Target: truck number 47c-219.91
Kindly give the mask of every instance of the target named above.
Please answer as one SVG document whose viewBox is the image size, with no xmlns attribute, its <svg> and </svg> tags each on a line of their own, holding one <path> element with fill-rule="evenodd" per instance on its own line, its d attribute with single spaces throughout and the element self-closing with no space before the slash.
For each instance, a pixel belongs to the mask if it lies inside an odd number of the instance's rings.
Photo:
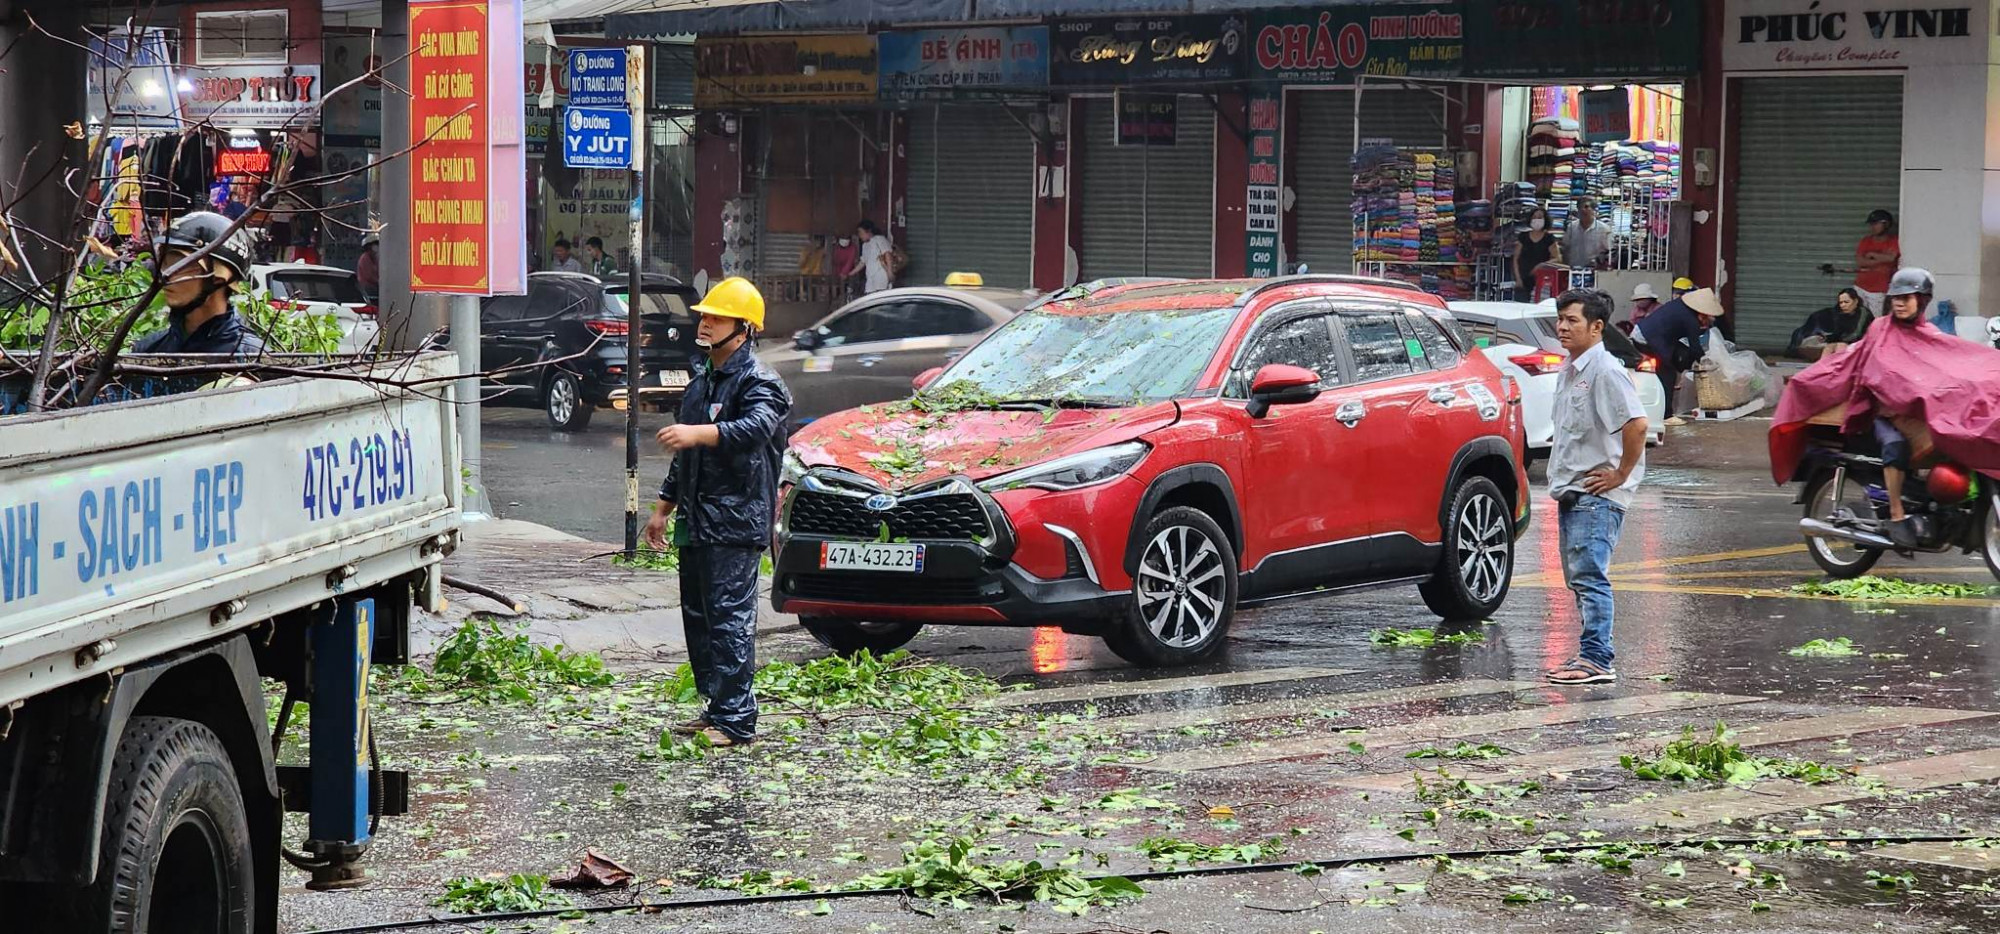
<svg viewBox="0 0 2000 934">
<path fill-rule="evenodd" d="M 409 431 L 392 430 L 386 438 L 381 434 L 329 442 L 305 449 L 302 506 L 309 520 L 316 521 L 339 516 L 350 508 L 356 511 L 402 500 L 414 490 L 414 454 Z"/>
</svg>

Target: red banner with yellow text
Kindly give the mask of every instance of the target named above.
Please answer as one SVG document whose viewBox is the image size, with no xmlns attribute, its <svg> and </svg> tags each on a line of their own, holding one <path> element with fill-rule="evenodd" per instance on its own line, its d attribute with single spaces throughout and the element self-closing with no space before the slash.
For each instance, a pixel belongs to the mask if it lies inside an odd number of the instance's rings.
<svg viewBox="0 0 2000 934">
<path fill-rule="evenodd" d="M 411 59 L 411 139 L 415 145 L 411 175 L 411 291 L 483 295 L 491 292 L 490 257 L 491 233 L 487 217 L 490 153 L 490 105 L 488 65 L 488 7 L 485 2 L 413 2 L 409 4 Z"/>
</svg>

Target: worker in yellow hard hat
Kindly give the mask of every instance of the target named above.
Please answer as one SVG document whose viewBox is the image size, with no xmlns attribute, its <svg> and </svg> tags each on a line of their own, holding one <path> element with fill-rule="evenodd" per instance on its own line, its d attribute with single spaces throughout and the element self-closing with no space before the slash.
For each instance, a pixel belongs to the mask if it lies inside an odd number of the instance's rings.
<svg viewBox="0 0 2000 934">
<path fill-rule="evenodd" d="M 1694 282 L 1689 277 L 1678 277 L 1672 282 L 1670 299 L 1677 299 L 1689 292 L 1694 291 L 1696 287 Z"/>
<path fill-rule="evenodd" d="M 704 714 L 673 728 L 684 735 L 702 734 L 713 747 L 749 743 L 755 736 L 757 709 L 752 683 L 761 555 L 771 542 L 785 433 L 793 400 L 780 377 L 754 355 L 754 341 L 765 320 L 765 303 L 755 284 L 735 276 L 716 285 L 693 310 L 700 315 L 696 341 L 708 358 L 684 393 L 676 423 L 657 432 L 658 443 L 674 457 L 645 531 L 646 542 L 656 549 L 667 549 L 668 519 L 673 517 L 672 544 L 678 548 L 683 623 L 695 686 L 708 703 Z"/>
</svg>

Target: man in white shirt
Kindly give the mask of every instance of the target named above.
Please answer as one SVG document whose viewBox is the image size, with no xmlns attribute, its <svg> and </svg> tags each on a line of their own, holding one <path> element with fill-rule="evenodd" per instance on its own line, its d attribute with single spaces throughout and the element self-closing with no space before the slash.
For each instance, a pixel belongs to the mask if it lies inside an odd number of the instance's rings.
<svg viewBox="0 0 2000 934">
<path fill-rule="evenodd" d="M 1609 229 L 1597 219 L 1593 202 L 1585 200 L 1577 202 L 1575 218 L 1568 224 L 1562 244 L 1562 254 L 1569 265 L 1586 268 L 1599 268 L 1609 249 Z"/>
<path fill-rule="evenodd" d="M 580 273 L 584 271 L 584 267 L 571 253 L 571 243 L 566 239 L 558 239 L 553 246 L 553 261 L 549 267 L 550 271 Z"/>
<path fill-rule="evenodd" d="M 843 272 L 843 278 L 850 278 L 859 273 L 864 275 L 863 294 L 870 294 L 890 288 L 893 284 L 893 277 L 889 266 L 888 255 L 893 249 L 890 239 L 870 220 L 863 220 L 857 226 L 857 236 L 861 243 L 854 265 Z"/>
<path fill-rule="evenodd" d="M 1603 347 L 1602 339 L 1613 309 L 1611 297 L 1600 291 L 1572 290 L 1557 297 L 1557 336 L 1570 358 L 1558 375 L 1553 446 L 1546 471 L 1550 495 L 1558 501 L 1559 545 L 1566 584 L 1574 592 L 1582 629 L 1578 656 L 1547 674 L 1553 685 L 1579 685 L 1614 681 L 1612 638 L 1614 604 L 1608 569 L 1628 509 L 1644 474 L 1643 456 L 1648 423 L 1634 383 L 1621 364 Z"/>
</svg>

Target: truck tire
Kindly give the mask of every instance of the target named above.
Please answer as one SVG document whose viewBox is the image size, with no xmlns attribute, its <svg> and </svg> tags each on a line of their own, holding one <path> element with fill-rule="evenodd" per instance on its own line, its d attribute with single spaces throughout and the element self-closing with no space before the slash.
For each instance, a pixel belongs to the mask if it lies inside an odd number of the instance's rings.
<svg viewBox="0 0 2000 934">
<path fill-rule="evenodd" d="M 218 736 L 203 724 L 179 718 L 136 716 L 129 721 L 119 743 L 106 794 L 100 861 L 94 885 L 67 892 L 57 906 L 57 930 L 94 934 L 251 934 L 255 917 L 254 851 L 243 796 L 231 759 Z"/>
</svg>

